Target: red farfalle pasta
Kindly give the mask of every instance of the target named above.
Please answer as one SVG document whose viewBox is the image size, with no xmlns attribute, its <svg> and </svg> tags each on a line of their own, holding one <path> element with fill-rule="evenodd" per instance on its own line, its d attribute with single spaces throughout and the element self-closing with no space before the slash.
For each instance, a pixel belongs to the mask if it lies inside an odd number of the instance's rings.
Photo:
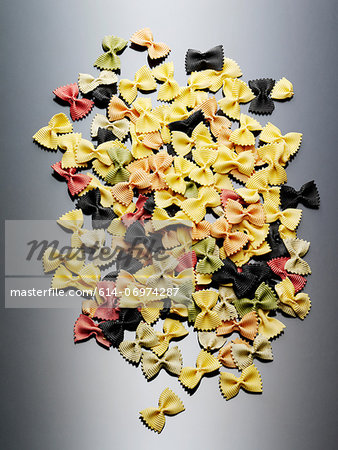
<svg viewBox="0 0 338 450">
<path fill-rule="evenodd" d="M 63 86 L 58 88 L 53 91 L 56 97 L 70 104 L 70 114 L 73 121 L 78 120 L 84 117 L 89 114 L 95 103 L 91 100 L 86 98 L 78 98 L 79 92 L 77 82 L 69 85 Z"/>
</svg>

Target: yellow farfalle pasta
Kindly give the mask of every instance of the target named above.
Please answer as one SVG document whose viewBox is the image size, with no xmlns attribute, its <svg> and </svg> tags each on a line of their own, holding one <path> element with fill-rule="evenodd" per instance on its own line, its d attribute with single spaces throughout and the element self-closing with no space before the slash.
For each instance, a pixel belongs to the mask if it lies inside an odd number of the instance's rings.
<svg viewBox="0 0 338 450">
<path fill-rule="evenodd" d="M 295 132 L 286 133 L 285 135 L 282 135 L 280 129 L 271 123 L 269 121 L 266 126 L 262 130 L 259 137 L 260 141 L 268 143 L 283 143 L 283 154 L 281 158 L 281 162 L 285 163 L 289 160 L 290 156 L 293 156 L 298 150 L 301 144 L 302 138 L 302 134 Z"/>
<path fill-rule="evenodd" d="M 133 81 L 126 79 L 121 79 L 119 83 L 119 90 L 122 97 L 129 105 L 134 101 L 137 96 L 137 90 L 146 91 L 150 91 L 155 90 L 157 86 L 151 70 L 145 65 L 136 72 Z"/>
<path fill-rule="evenodd" d="M 282 282 L 276 285 L 275 288 L 279 298 L 279 308 L 285 313 L 295 317 L 297 316 L 303 320 L 309 312 L 311 307 L 311 303 L 310 298 L 308 294 L 301 292 L 295 295 L 295 288 L 293 284 L 289 278 L 285 278 Z"/>
<path fill-rule="evenodd" d="M 180 338 L 185 336 L 189 333 L 179 321 L 168 318 L 164 320 L 163 329 L 163 333 L 157 333 L 157 336 L 160 343 L 156 346 L 151 349 L 157 356 L 161 356 L 167 349 L 171 340 L 171 339 Z"/>
<path fill-rule="evenodd" d="M 213 356 L 209 353 L 202 349 L 197 358 L 196 367 L 183 367 L 179 379 L 182 385 L 191 390 L 195 388 L 199 383 L 203 375 L 214 372 L 220 368 L 220 362 Z"/>
<path fill-rule="evenodd" d="M 255 97 L 253 93 L 246 83 L 241 80 L 228 78 L 223 81 L 223 90 L 225 97 L 218 101 L 218 105 L 225 114 L 232 119 L 239 120 L 240 118 L 240 103 L 246 103 L 250 101 Z"/>
<path fill-rule="evenodd" d="M 51 118 L 47 126 L 40 129 L 34 134 L 33 139 L 41 145 L 49 149 L 53 150 L 57 150 L 58 144 L 58 134 L 70 133 L 74 130 L 69 120 L 66 115 L 62 113 L 58 113 Z"/>
<path fill-rule="evenodd" d="M 201 122 L 195 127 L 190 138 L 186 133 L 179 131 L 172 131 L 171 135 L 172 137 L 172 144 L 177 154 L 181 156 L 185 156 L 195 147 L 199 149 L 202 148 L 217 149 L 218 145 L 213 141 L 210 133 L 207 127 Z"/>
<path fill-rule="evenodd" d="M 255 145 L 255 137 L 252 131 L 258 131 L 262 130 L 260 123 L 256 120 L 244 114 L 240 114 L 240 118 L 239 119 L 240 123 L 240 127 L 232 132 L 229 139 L 235 144 L 244 146 L 248 146 Z"/>
<path fill-rule="evenodd" d="M 193 294 L 194 301 L 201 310 L 201 311 L 197 316 L 195 320 L 195 328 L 201 331 L 209 331 L 217 328 L 217 327 L 221 322 L 219 317 L 217 313 L 211 309 L 216 305 L 218 298 L 218 294 L 216 291 L 206 290 L 201 290 L 194 293 Z"/>
<path fill-rule="evenodd" d="M 250 150 L 242 152 L 238 154 L 224 145 L 219 145 L 217 157 L 215 161 L 212 166 L 217 173 L 224 174 L 230 173 L 234 169 L 238 170 L 242 174 L 249 176 L 253 173 L 255 160 L 254 161 L 254 156 Z"/>
<path fill-rule="evenodd" d="M 134 107 L 139 114 L 139 118 L 135 120 L 136 133 L 148 133 L 157 131 L 161 129 L 161 125 L 160 122 L 154 114 L 153 115 L 151 100 L 149 99 L 139 97 L 133 104 Z"/>
<path fill-rule="evenodd" d="M 284 77 L 283 77 L 275 84 L 271 92 L 271 98 L 279 100 L 282 100 L 293 97 L 294 94 L 293 87 L 292 83 Z"/>
<path fill-rule="evenodd" d="M 157 99 L 161 101 L 170 101 L 174 99 L 179 95 L 180 89 L 179 85 L 174 79 L 174 66 L 173 62 L 169 62 L 161 65 L 153 69 L 152 73 L 155 78 L 164 83 L 159 87 Z"/>
<path fill-rule="evenodd" d="M 165 415 L 175 415 L 185 410 L 184 406 L 182 402 L 177 395 L 168 388 L 166 388 L 161 394 L 159 400 L 157 408 L 146 408 L 140 412 L 140 416 L 147 426 L 158 433 L 161 432 L 165 424 Z"/>
<path fill-rule="evenodd" d="M 80 168 L 87 167 L 87 164 L 84 162 L 81 163 L 76 161 L 76 152 L 81 140 L 81 133 L 71 133 L 69 134 L 65 134 L 61 136 L 58 136 L 57 144 L 60 149 L 65 152 L 62 157 L 61 164 L 62 168 L 69 168 L 78 167 Z"/>
</svg>

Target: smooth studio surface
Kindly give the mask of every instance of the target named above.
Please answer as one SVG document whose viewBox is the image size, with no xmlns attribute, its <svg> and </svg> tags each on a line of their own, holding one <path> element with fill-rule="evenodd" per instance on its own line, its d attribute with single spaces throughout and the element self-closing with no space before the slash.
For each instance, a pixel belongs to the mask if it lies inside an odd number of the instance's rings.
<svg viewBox="0 0 338 450">
<path fill-rule="evenodd" d="M 53 100 L 52 89 L 75 81 L 79 72 L 98 74 L 92 64 L 100 53 L 102 36 L 113 34 L 127 39 L 139 29 L 149 25 L 156 40 L 165 42 L 173 49 L 167 61 L 175 61 L 175 79 L 183 86 L 186 82 L 184 59 L 187 48 L 204 50 L 222 43 L 226 56 L 237 60 L 243 72 L 243 81 L 267 76 L 278 80 L 284 75 L 294 83 L 295 97 L 290 102 L 278 103 L 272 116 L 257 117 L 263 125 L 270 121 L 284 132 L 297 131 L 304 133 L 300 152 L 287 168 L 288 184 L 298 189 L 304 182 L 315 179 L 321 195 L 321 208 L 317 211 L 304 208 L 298 236 L 312 242 L 306 259 L 313 269 L 305 290 L 311 297 L 312 309 L 305 321 L 285 317 L 286 331 L 272 344 L 274 356 L 273 363 L 256 362 L 263 379 L 263 395 L 250 395 L 241 391 L 237 397 L 227 402 L 220 394 L 217 377 L 204 378 L 196 393 L 189 397 L 175 378 L 162 371 L 153 382 L 147 382 L 141 371 L 128 364 L 116 350 L 106 351 L 92 341 L 77 345 L 73 344 L 73 325 L 80 312 L 80 301 L 76 309 L 1 309 L 2 377 L 2 402 L 1 433 L 4 449 L 50 450 L 131 449 L 201 449 L 215 447 L 261 450 L 302 450 L 333 449 L 337 440 L 335 391 L 337 372 L 335 344 L 337 327 L 336 276 L 336 149 L 337 143 L 336 104 L 336 39 L 337 5 L 335 1 L 316 2 L 283 0 L 231 1 L 141 1 L 118 2 L 113 0 L 81 1 L 13 1 L 2 4 L 1 34 L 2 60 L 1 106 L 2 191 L 3 206 L 1 212 L 3 219 L 55 219 L 74 207 L 64 184 L 52 177 L 50 165 L 59 160 L 60 154 L 44 151 L 32 142 L 32 135 L 59 111 L 69 114 L 69 108 L 60 106 Z M 187 411 L 168 419 L 164 430 L 159 436 L 143 426 L 138 417 L 142 409 L 156 405 L 161 392 L 167 386 L 180 396 Z M 121 57 L 122 65 L 121 77 L 130 78 L 141 65 L 146 64 L 146 53 L 135 52 L 128 47 Z M 193 365 L 199 350 L 196 333 L 179 343 L 186 365 Z M 74 124 L 74 129 L 88 139 L 93 111 L 88 118 Z"/>
</svg>

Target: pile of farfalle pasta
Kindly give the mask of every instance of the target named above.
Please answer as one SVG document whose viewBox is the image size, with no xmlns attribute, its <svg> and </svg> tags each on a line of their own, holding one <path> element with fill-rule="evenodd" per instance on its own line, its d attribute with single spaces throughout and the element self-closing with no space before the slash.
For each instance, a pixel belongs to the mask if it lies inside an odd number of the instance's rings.
<svg viewBox="0 0 338 450">
<path fill-rule="evenodd" d="M 77 82 L 54 89 L 55 100 L 61 105 L 70 107 L 70 118 L 75 121 L 88 115 L 94 106 L 104 112 L 93 114 L 90 129 L 92 140 L 84 139 L 73 127 L 72 121 L 63 113 L 56 114 L 32 137 L 42 148 L 62 152 L 61 160 L 53 164 L 54 176 L 67 184 L 69 192 L 75 202 L 75 208 L 58 219 L 58 223 L 70 234 L 70 250 L 65 253 L 54 247 L 47 248 L 43 258 L 44 270 L 53 274 L 52 285 L 53 289 L 74 289 L 83 292 L 82 312 L 74 325 L 74 341 L 79 342 L 93 338 L 104 348 L 116 347 L 125 359 L 142 370 L 146 379 L 151 380 L 163 369 L 178 380 L 186 390 L 194 393 L 206 373 L 217 377 L 221 394 L 228 400 L 237 395 L 241 388 L 250 392 L 262 392 L 262 381 L 254 360 L 272 361 L 273 357 L 271 341 L 282 333 L 285 327 L 281 320 L 288 316 L 304 319 L 311 308 L 310 298 L 303 290 L 311 270 L 304 258 L 311 244 L 295 234 L 303 213 L 298 204 L 311 208 L 319 208 L 319 195 L 314 181 L 306 182 L 299 190 L 287 185 L 286 167 L 301 146 L 302 133 L 280 129 L 270 122 L 262 125 L 259 120 L 241 111 L 242 105 L 249 103 L 248 113 L 263 117 L 294 95 L 292 83 L 283 77 L 278 82 L 270 77 L 243 82 L 241 69 L 235 61 L 224 56 L 223 47 L 219 45 L 205 52 L 189 49 L 186 54 L 185 66 L 188 77 L 186 87 L 175 81 L 173 61 L 168 60 L 169 45 L 155 41 L 149 27 L 131 35 L 128 51 L 128 41 L 114 36 L 105 36 L 102 43 L 103 51 L 93 65 L 101 71 L 94 75 L 79 73 Z M 152 407 L 140 411 L 140 419 L 155 432 L 162 432 L 167 416 L 182 412 L 185 406 L 175 393 L 166 387 Z M 131 79 L 118 78 L 123 50 L 130 52 L 145 50 L 145 63 Z M 178 345 L 171 344 L 194 332 L 200 348 L 195 367 L 187 367 Z M 84 214 L 92 217 L 92 227 L 84 228 Z M 223 93 L 218 101 L 214 95 L 219 91 Z"/>
</svg>

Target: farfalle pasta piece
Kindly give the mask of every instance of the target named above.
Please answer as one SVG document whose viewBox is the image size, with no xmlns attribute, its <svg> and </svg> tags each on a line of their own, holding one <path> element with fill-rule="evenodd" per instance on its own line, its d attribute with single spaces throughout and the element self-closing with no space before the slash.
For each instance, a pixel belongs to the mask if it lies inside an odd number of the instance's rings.
<svg viewBox="0 0 338 450">
<path fill-rule="evenodd" d="M 114 136 L 116 136 L 119 140 L 123 140 L 126 135 L 128 134 L 129 130 L 129 123 L 128 119 L 124 119 L 113 121 L 114 122 L 109 121 L 107 117 L 101 114 L 96 114 L 92 122 L 91 127 L 91 136 L 95 138 L 98 134 L 99 128 L 103 128 L 112 132 Z"/>
<path fill-rule="evenodd" d="M 260 186 L 265 186 L 268 184 L 274 185 L 278 185 L 282 184 L 287 181 L 287 175 L 285 170 L 282 164 L 284 164 L 283 160 L 284 148 L 283 143 L 274 143 L 272 144 L 267 144 L 263 146 L 258 148 L 258 153 L 260 157 L 267 165 L 267 166 L 255 172 L 250 178 L 247 183 L 247 187 L 251 186 L 255 186 L 258 188 Z"/>
<path fill-rule="evenodd" d="M 217 252 L 216 241 L 213 237 L 208 237 L 193 245 L 193 249 L 199 259 L 196 266 L 196 271 L 200 273 L 207 274 L 213 273 L 219 269 L 223 264 L 219 257 Z"/>
<path fill-rule="evenodd" d="M 215 189 L 211 187 L 202 186 L 198 191 L 198 198 L 189 198 L 183 201 L 181 206 L 183 210 L 193 222 L 197 223 L 203 220 L 206 213 L 206 207 L 215 207 L 220 205 L 220 199 L 219 195 Z"/>
<path fill-rule="evenodd" d="M 245 369 L 253 363 L 253 359 L 256 358 L 269 361 L 273 360 L 273 356 L 272 349 L 271 345 L 267 338 L 262 335 L 258 334 L 255 338 L 252 345 L 248 347 L 247 345 L 240 343 L 233 343 L 231 347 L 231 353 L 234 360 L 238 368 L 241 370 Z"/>
<path fill-rule="evenodd" d="M 214 331 L 198 331 L 198 340 L 200 344 L 203 348 L 204 349 L 209 352 L 212 352 L 219 349 L 220 348 L 225 344 L 226 340 L 225 338 L 221 336 L 217 336 L 216 332 Z"/>
<path fill-rule="evenodd" d="M 77 162 L 76 157 L 76 151 L 81 141 L 81 133 L 71 133 L 69 134 L 65 134 L 58 137 L 58 146 L 61 150 L 65 152 L 62 157 L 61 161 L 61 165 L 62 169 L 65 169 L 77 167 L 82 168 L 87 167 L 87 163 L 81 163 Z"/>
<path fill-rule="evenodd" d="M 176 105 L 162 105 L 154 109 L 153 108 L 153 113 L 160 123 L 160 128 L 159 132 L 163 143 L 167 144 L 171 142 L 171 136 L 169 126 L 168 126 L 172 119 L 173 110 L 176 110 Z M 183 113 L 188 114 L 186 108 L 183 108 Z M 180 106 L 179 110 L 182 111 Z"/>
<path fill-rule="evenodd" d="M 163 333 L 156 333 L 160 343 L 156 346 L 151 349 L 157 356 L 162 356 L 167 349 L 171 340 L 183 337 L 187 335 L 188 331 L 184 327 L 179 321 L 168 318 L 163 322 Z"/>
<path fill-rule="evenodd" d="M 238 321 L 233 319 L 226 321 L 222 321 L 222 324 L 218 327 L 216 331 L 217 335 L 227 335 L 231 334 L 236 331 L 239 331 L 240 335 L 250 340 L 253 340 L 257 334 L 258 328 L 258 320 L 256 312 L 252 311 L 242 317 L 242 319 Z"/>
<path fill-rule="evenodd" d="M 53 150 L 57 150 L 58 146 L 58 134 L 71 133 L 73 129 L 72 125 L 66 115 L 62 113 L 58 113 L 51 118 L 46 127 L 41 128 L 34 134 L 33 139 L 41 145 L 49 149 Z"/>
<path fill-rule="evenodd" d="M 234 300 L 234 304 L 240 316 L 242 317 L 254 310 L 255 312 L 259 309 L 268 310 L 272 310 L 277 308 L 277 300 L 276 296 L 274 292 L 266 283 L 262 282 L 258 287 L 256 291 L 253 299 L 243 298 Z"/>
<path fill-rule="evenodd" d="M 283 151 L 281 157 L 282 164 L 289 160 L 290 156 L 294 155 L 298 150 L 301 144 L 302 134 L 296 132 L 292 132 L 282 135 L 280 129 L 274 125 L 268 122 L 261 132 L 259 137 L 260 141 L 268 143 L 283 143 Z"/>
<path fill-rule="evenodd" d="M 75 151 L 75 158 L 78 163 L 85 163 L 94 159 L 98 159 L 102 163 L 109 166 L 112 162 L 107 152 L 107 148 L 109 148 L 109 143 L 107 142 L 101 144 L 95 148 L 92 142 L 85 139 L 81 139 Z"/>
<path fill-rule="evenodd" d="M 203 76 L 203 72 L 193 72 L 188 79 L 187 86 L 181 88 L 179 95 L 176 99 L 177 102 L 180 102 L 184 105 L 190 108 L 195 108 L 204 101 L 207 100 L 208 96 L 207 92 L 202 91 L 208 87 L 209 82 L 207 78 Z"/>
<path fill-rule="evenodd" d="M 263 205 L 260 202 L 256 203 L 250 204 L 246 207 L 244 207 L 237 201 L 230 199 L 226 202 L 225 210 L 225 214 L 227 221 L 231 224 L 238 224 L 246 220 L 256 226 L 261 227 L 265 224 L 265 217 Z"/>
<path fill-rule="evenodd" d="M 299 203 L 300 203 L 309 208 L 318 209 L 320 204 L 320 199 L 318 190 L 316 185 L 313 180 L 302 185 L 298 191 L 290 186 L 282 185 L 280 191 L 280 195 L 281 205 L 282 209 L 290 208 L 296 208 Z"/>
<path fill-rule="evenodd" d="M 280 187 L 274 186 L 269 186 L 269 181 L 267 177 L 250 177 L 246 184 L 247 191 L 256 192 L 263 195 L 264 204 L 271 203 L 277 208 L 280 204 Z M 236 190 L 237 192 L 240 190 Z"/>
<path fill-rule="evenodd" d="M 155 78 L 164 83 L 159 87 L 157 99 L 161 101 L 170 101 L 174 99 L 178 96 L 180 92 L 180 88 L 178 83 L 174 79 L 174 62 L 169 62 L 161 65 L 153 69 L 152 73 Z"/>
<path fill-rule="evenodd" d="M 196 317 L 194 327 L 201 331 L 208 331 L 216 329 L 221 322 L 219 317 L 217 313 L 211 309 L 216 305 L 218 298 L 218 294 L 216 291 L 208 290 L 201 290 L 193 293 L 193 298 L 198 307 L 202 310 Z"/>
<path fill-rule="evenodd" d="M 207 127 L 203 123 L 199 123 L 194 129 L 190 138 L 186 133 L 179 131 L 172 131 L 171 135 L 172 137 L 172 144 L 177 154 L 181 156 L 184 156 L 191 152 L 191 150 L 195 147 L 198 149 L 204 148 L 213 149 L 217 149 L 217 144 L 213 141 L 209 131 Z"/>
<path fill-rule="evenodd" d="M 61 252 L 55 247 L 48 247 L 45 251 L 42 259 L 44 271 L 46 273 L 54 271 L 62 264 L 69 270 L 77 274 L 84 266 L 85 257 L 82 249 L 69 249 L 65 252 Z"/>
<path fill-rule="evenodd" d="M 71 168 L 63 169 L 60 161 L 51 166 L 60 176 L 66 180 L 69 191 L 72 196 L 76 195 L 80 192 L 87 187 L 91 180 L 89 176 L 85 174 L 80 174 L 76 173 L 78 169 L 73 167 Z"/>
<path fill-rule="evenodd" d="M 241 388 L 249 392 L 262 393 L 262 383 L 260 374 L 256 366 L 252 364 L 243 370 L 241 375 L 239 378 L 231 373 L 223 372 L 220 374 L 220 378 L 219 383 L 220 389 L 224 397 L 228 400 L 236 396 Z"/>
<path fill-rule="evenodd" d="M 52 92 L 56 95 L 55 96 L 66 102 L 70 104 L 70 114 L 73 121 L 78 120 L 84 117 L 89 114 L 95 103 L 91 100 L 86 98 L 78 98 L 79 93 L 79 89 L 77 83 L 74 83 L 69 85 L 63 86 L 56 89 Z"/>
<path fill-rule="evenodd" d="M 105 85 L 109 85 L 117 83 L 117 75 L 113 72 L 109 70 L 103 70 L 97 78 L 93 77 L 92 75 L 83 73 L 79 73 L 78 79 L 78 83 L 80 91 L 84 94 L 94 91 L 98 86 Z"/>
<path fill-rule="evenodd" d="M 167 388 L 161 393 L 158 404 L 158 408 L 146 408 L 140 412 L 140 418 L 144 421 L 147 426 L 159 434 L 161 432 L 165 424 L 165 415 L 175 415 L 185 410 L 184 406 L 182 402 L 177 395 L 168 388 Z"/>
<path fill-rule="evenodd" d="M 271 94 L 271 98 L 278 100 L 282 100 L 290 98 L 292 98 L 294 94 L 293 87 L 292 83 L 284 77 L 283 77 L 275 84 L 273 89 L 272 90 Z"/>
<path fill-rule="evenodd" d="M 266 223 L 270 223 L 274 222 L 278 220 L 289 230 L 294 231 L 298 226 L 301 219 L 302 213 L 302 209 L 289 208 L 281 211 L 277 208 L 271 203 L 264 205 L 264 209 L 266 214 Z"/>
<path fill-rule="evenodd" d="M 152 352 L 143 352 L 142 357 L 142 370 L 146 378 L 149 380 L 156 376 L 159 371 L 163 368 L 169 373 L 179 376 L 182 368 L 183 362 L 182 356 L 179 348 L 176 346 L 167 350 L 161 358 Z"/>
<path fill-rule="evenodd" d="M 118 319 L 114 320 L 105 321 L 98 324 L 98 326 L 102 331 L 106 339 L 110 342 L 112 346 L 117 347 L 123 341 L 124 337 L 124 330 L 135 331 L 142 320 L 142 316 L 139 311 L 135 308 L 128 308 L 126 309 L 120 309 Z"/>
<path fill-rule="evenodd" d="M 102 43 L 102 47 L 105 52 L 97 58 L 94 64 L 97 67 L 102 70 L 112 70 L 114 71 L 120 68 L 120 57 L 116 54 L 120 52 L 127 46 L 128 42 L 125 39 L 111 35 L 112 36 L 104 36 Z"/>
<path fill-rule="evenodd" d="M 156 206 L 160 208 L 166 208 L 172 205 L 176 205 L 176 206 L 180 207 L 184 198 L 182 195 L 175 195 L 174 191 L 168 190 L 160 190 L 156 192 L 154 197 Z"/>
<path fill-rule="evenodd" d="M 103 346 L 109 349 L 110 343 L 104 336 L 101 329 L 99 328 L 91 318 L 81 313 L 79 317 L 75 323 L 74 328 L 74 342 L 79 342 L 87 340 L 88 338 L 95 337 L 96 341 Z"/>
<path fill-rule="evenodd" d="M 261 79 L 251 80 L 248 82 L 250 89 L 254 92 L 255 98 L 251 102 L 248 110 L 250 113 L 261 114 L 272 114 L 275 107 L 273 102 L 270 96 L 272 89 L 275 84 L 275 80 L 268 78 Z"/>
<path fill-rule="evenodd" d="M 100 201 L 102 206 L 104 207 L 108 207 L 112 206 L 115 202 L 114 197 L 111 191 L 111 188 L 107 187 L 100 182 L 95 176 L 90 173 L 87 174 L 91 177 L 91 180 L 88 186 L 82 191 L 79 194 L 80 197 L 85 194 L 89 191 L 93 189 L 98 189 L 100 192 L 100 197 L 101 195 Z"/>
<path fill-rule="evenodd" d="M 300 239 L 284 239 L 283 241 L 286 248 L 290 255 L 290 259 L 285 263 L 285 269 L 290 272 L 295 274 L 304 275 L 311 274 L 311 269 L 308 263 L 301 258 L 308 252 L 310 246 L 310 242 Z"/>
<path fill-rule="evenodd" d="M 80 271 L 74 276 L 64 265 L 60 265 L 57 269 L 53 277 L 52 282 L 52 289 L 63 289 L 73 287 L 81 291 L 89 291 L 94 289 L 97 283 L 100 279 L 101 274 L 99 269 L 92 264 L 87 265 L 82 267 Z"/>
<path fill-rule="evenodd" d="M 190 179 L 203 186 L 209 186 L 213 185 L 215 181 L 213 173 L 210 167 L 215 161 L 217 157 L 217 151 L 210 148 L 204 147 L 200 147 L 202 148 L 197 148 L 192 151 L 194 159 L 198 166 L 195 165 L 192 169 L 189 175 Z"/>
<path fill-rule="evenodd" d="M 227 286 L 219 286 L 219 301 L 215 306 L 213 310 L 217 313 L 221 321 L 225 321 L 235 319 L 237 319 L 238 315 L 236 308 L 233 306 L 232 302 L 237 298 L 232 288 Z"/>
<path fill-rule="evenodd" d="M 88 247 L 92 247 L 98 243 L 101 245 L 103 245 L 105 241 L 105 235 L 104 230 L 89 230 L 83 229 L 83 214 L 81 210 L 75 209 L 61 216 L 56 222 L 64 228 L 71 230 L 73 233 L 71 239 L 71 246 L 74 248 L 79 248 L 83 245 L 86 245 Z"/>
<path fill-rule="evenodd" d="M 112 208 L 108 207 L 103 207 L 101 203 L 101 195 L 100 190 L 98 188 L 87 191 L 83 196 L 81 196 L 77 203 L 77 208 L 82 210 L 85 215 L 92 215 L 92 224 L 93 228 L 106 228 L 110 223 L 116 216 Z"/>
<path fill-rule="evenodd" d="M 250 348 L 250 344 L 246 341 L 242 339 L 238 338 L 236 338 L 228 343 L 222 348 L 220 350 L 217 356 L 222 365 L 228 368 L 236 368 L 237 366 L 232 356 L 231 349 L 232 345 L 235 343 L 244 345 Z"/>
<path fill-rule="evenodd" d="M 140 46 L 147 47 L 148 53 L 150 59 L 157 59 L 162 58 L 168 55 L 171 50 L 167 44 L 159 42 L 154 42 L 152 31 L 148 28 L 144 28 L 136 32 L 131 36 L 130 40 L 131 42 Z"/>
<path fill-rule="evenodd" d="M 156 89 L 156 82 L 154 78 L 151 70 L 145 65 L 136 71 L 133 81 L 126 79 L 121 79 L 119 83 L 119 90 L 121 95 L 126 102 L 130 104 L 136 99 L 138 90 L 145 91 L 152 91 Z"/>
<path fill-rule="evenodd" d="M 290 273 L 289 274 L 285 268 L 286 263 L 288 262 L 290 258 L 284 257 L 280 257 L 278 258 L 274 258 L 267 262 L 272 271 L 279 277 L 283 280 L 288 277 L 293 284 L 296 292 L 298 292 L 303 289 L 305 285 L 307 280 L 303 276 L 296 274 Z"/>
<path fill-rule="evenodd" d="M 163 142 L 160 134 L 158 131 L 147 133 L 137 133 L 136 129 L 134 124 L 130 124 L 130 132 L 132 144 L 131 151 L 132 154 L 135 159 L 141 159 L 149 156 L 153 154 L 153 150 L 158 150 L 163 144 Z"/>
<path fill-rule="evenodd" d="M 140 194 L 135 204 L 135 210 L 131 212 L 127 212 L 123 214 L 121 220 L 122 220 L 124 224 L 129 225 L 135 222 L 136 221 L 138 221 L 145 222 L 143 221 L 151 218 L 151 212 L 146 209 L 146 203 L 149 199 L 149 197 Z"/>
<path fill-rule="evenodd" d="M 115 185 L 111 188 L 111 192 L 116 201 L 117 201 L 123 205 L 128 206 L 132 201 L 134 195 L 133 192 L 133 188 L 144 189 L 149 188 L 151 179 L 150 181 L 149 167 L 148 163 L 143 160 L 140 160 L 141 163 L 137 169 L 130 173 L 129 180 L 128 182 L 122 182 Z"/>
<path fill-rule="evenodd" d="M 223 67 L 221 71 L 209 70 L 202 72 L 204 76 L 208 78 L 209 82 L 208 88 L 213 92 L 217 92 L 223 86 L 225 81 L 229 78 L 237 78 L 241 76 L 242 72 L 240 68 L 237 63 L 233 59 L 225 58 L 223 63 Z"/>
<path fill-rule="evenodd" d="M 262 128 L 258 121 L 244 114 L 240 114 L 240 127 L 232 132 L 230 136 L 229 140 L 235 144 L 244 146 L 248 146 L 255 145 L 255 137 L 252 131 L 258 131 L 262 130 Z"/>
<path fill-rule="evenodd" d="M 260 309 L 257 312 L 259 319 L 258 333 L 264 336 L 268 339 L 272 339 L 276 337 L 283 332 L 286 327 L 282 322 L 275 318 L 269 316 L 269 311 L 264 311 Z"/>
<path fill-rule="evenodd" d="M 159 121 L 152 111 L 151 99 L 148 99 L 139 97 L 133 104 L 134 108 L 135 108 L 139 115 L 139 116 L 135 123 L 136 131 L 138 133 L 148 133 L 157 131 L 161 129 L 161 125 Z"/>
<path fill-rule="evenodd" d="M 105 181 L 109 184 L 114 185 L 118 183 L 127 181 L 131 173 L 124 167 L 132 161 L 132 154 L 125 145 L 120 142 L 121 141 L 115 140 L 117 141 L 111 141 L 100 145 L 102 146 L 106 146 L 109 157 L 112 162 L 112 165 L 106 173 L 105 176 Z"/>
<path fill-rule="evenodd" d="M 119 351 L 124 358 L 131 362 L 136 364 L 140 361 L 142 354 L 142 347 L 146 348 L 150 348 L 158 344 L 158 340 L 155 332 L 153 328 L 149 325 L 145 323 L 141 322 L 138 326 L 136 330 L 136 337 L 134 341 L 122 341 L 119 346 Z"/>
<path fill-rule="evenodd" d="M 283 312 L 290 315 L 294 317 L 298 316 L 299 318 L 304 319 L 309 312 L 311 307 L 311 303 L 310 298 L 308 294 L 302 292 L 295 295 L 295 289 L 290 279 L 286 278 L 280 283 L 275 286 L 275 289 L 278 295 L 279 299 L 279 308 L 281 308 Z"/>
<path fill-rule="evenodd" d="M 241 298 L 248 294 L 253 288 L 256 282 L 256 277 L 251 271 L 247 270 L 243 271 L 239 271 L 234 263 L 228 258 L 222 261 L 222 268 L 213 274 L 213 279 L 216 283 L 224 285 L 225 284 L 232 283 L 234 291 L 237 297 Z"/>
<path fill-rule="evenodd" d="M 242 232 L 237 232 L 231 231 L 231 226 L 223 216 L 214 222 L 211 226 L 210 232 L 212 237 L 219 238 L 223 238 L 223 248 L 226 256 L 230 256 L 236 253 L 246 245 L 248 241 L 248 238 L 246 234 Z"/>
<path fill-rule="evenodd" d="M 128 107 L 120 98 L 115 95 L 113 95 L 110 100 L 108 107 L 108 118 L 110 122 L 118 121 L 126 117 L 130 119 L 134 124 L 138 117 L 139 117 L 139 113 L 137 111 L 134 106 Z"/>
<path fill-rule="evenodd" d="M 220 367 L 220 362 L 213 356 L 209 353 L 204 350 L 201 350 L 197 358 L 196 363 L 196 367 L 184 367 L 181 372 L 179 379 L 182 385 L 191 390 L 195 388 L 199 383 L 203 375 L 217 371 Z"/>
<path fill-rule="evenodd" d="M 199 107 L 202 111 L 205 118 L 209 123 L 212 134 L 217 138 L 223 130 L 229 130 L 229 136 L 231 131 L 230 128 L 232 123 L 225 117 L 217 114 L 218 107 L 217 102 L 215 97 L 211 97 L 202 103 Z"/>
<path fill-rule="evenodd" d="M 175 131 L 179 131 L 186 134 L 190 137 L 193 131 L 199 123 L 203 121 L 204 117 L 203 113 L 200 109 L 190 114 L 187 109 L 186 106 L 182 106 L 179 102 L 175 101 L 172 106 L 173 110 L 172 111 L 172 116 L 181 116 L 179 117 L 172 118 L 173 121 L 168 124 L 168 126 L 171 132 Z"/>
<path fill-rule="evenodd" d="M 149 167 L 151 171 L 150 178 L 150 183 L 153 190 L 159 190 L 167 188 L 167 185 L 165 179 L 165 173 L 170 166 L 174 158 L 165 151 L 161 151 L 156 154 L 150 155 L 148 159 L 149 161 Z"/>
<path fill-rule="evenodd" d="M 254 244 L 254 247 L 250 241 L 246 248 L 244 248 L 235 254 L 230 256 L 230 259 L 239 267 L 240 267 L 247 263 L 251 258 L 255 257 L 259 257 L 263 255 L 267 254 L 271 252 L 271 248 L 267 241 L 263 241 L 257 248 Z"/>
<path fill-rule="evenodd" d="M 210 69 L 217 71 L 221 71 L 223 67 L 224 59 L 223 45 L 218 45 L 204 52 L 198 50 L 192 49 L 188 49 L 185 58 L 185 63 L 186 73 L 189 74 L 192 72 L 205 70 Z"/>
<path fill-rule="evenodd" d="M 240 118 L 240 103 L 246 103 L 254 99 L 254 95 L 250 88 L 246 83 L 241 80 L 228 78 L 223 81 L 223 90 L 225 97 L 218 101 L 218 105 L 225 114 L 232 119 L 239 120 Z"/>
<path fill-rule="evenodd" d="M 220 145 L 218 149 L 218 154 L 216 160 L 212 166 L 217 173 L 224 174 L 231 173 L 234 169 L 245 175 L 249 176 L 253 173 L 254 169 L 255 159 L 253 154 L 250 150 L 241 152 L 240 154 L 235 153 L 234 151 L 223 145 Z"/>
</svg>

